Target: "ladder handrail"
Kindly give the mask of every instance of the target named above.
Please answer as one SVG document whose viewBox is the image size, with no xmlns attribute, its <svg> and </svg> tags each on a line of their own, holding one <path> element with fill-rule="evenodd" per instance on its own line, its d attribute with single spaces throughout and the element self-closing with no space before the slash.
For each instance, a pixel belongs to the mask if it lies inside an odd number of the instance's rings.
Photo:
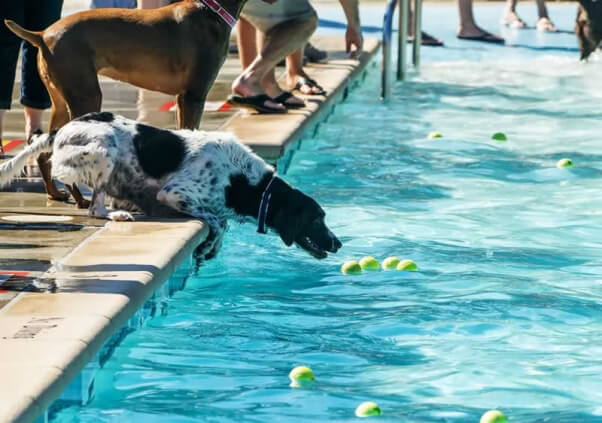
<svg viewBox="0 0 602 423">
<path fill-rule="evenodd" d="M 383 19 L 383 23 L 382 46 L 383 56 L 381 80 L 382 85 L 381 94 L 382 98 L 386 101 L 390 99 L 393 81 L 391 60 L 392 50 L 391 44 L 393 28 L 393 18 L 397 4 L 399 3 L 398 57 L 397 58 L 397 80 L 401 81 L 405 80 L 407 73 L 406 69 L 407 65 L 407 59 L 406 50 L 408 23 L 409 7 L 410 0 L 389 0 Z M 414 8 L 413 31 L 414 35 L 412 61 L 416 70 L 420 64 L 420 52 L 422 37 L 421 27 L 422 21 L 422 0 L 414 0 Z"/>
</svg>

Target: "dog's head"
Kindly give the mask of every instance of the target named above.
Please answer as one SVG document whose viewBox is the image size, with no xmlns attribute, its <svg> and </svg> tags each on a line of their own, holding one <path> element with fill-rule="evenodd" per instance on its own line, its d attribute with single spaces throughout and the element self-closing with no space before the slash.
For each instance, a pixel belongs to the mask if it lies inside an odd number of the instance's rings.
<svg viewBox="0 0 602 423">
<path fill-rule="evenodd" d="M 225 205 L 241 217 L 251 217 L 258 220 L 259 232 L 263 225 L 260 221 L 265 217 L 265 225 L 278 233 L 283 242 L 288 246 L 294 243 L 319 259 L 327 257 L 327 252 L 336 253 L 342 244 L 326 225 L 324 220 L 325 212 L 315 200 L 294 188 L 271 172 L 266 172 L 259 184 L 251 184 L 247 176 L 241 173 L 236 173 L 230 176 L 230 183 L 225 190 Z M 264 208 L 262 213 L 262 203 Z"/>
<path fill-rule="evenodd" d="M 325 224 L 325 212 L 314 199 L 289 185 L 280 178 L 275 177 L 267 217 L 267 225 L 277 232 L 284 243 L 289 246 L 294 243 L 318 259 L 327 258 L 327 252 L 337 253 L 342 244 Z"/>
<path fill-rule="evenodd" d="M 602 0 L 579 0 L 580 6 L 578 11 L 575 31 L 578 38 L 579 47 L 581 52 L 581 60 L 586 60 L 589 56 L 599 45 L 602 40 Z"/>
</svg>

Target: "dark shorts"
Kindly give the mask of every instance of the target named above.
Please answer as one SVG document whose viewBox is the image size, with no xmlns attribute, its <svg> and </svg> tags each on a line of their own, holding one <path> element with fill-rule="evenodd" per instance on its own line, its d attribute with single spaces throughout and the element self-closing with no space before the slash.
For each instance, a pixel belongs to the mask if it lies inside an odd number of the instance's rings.
<svg viewBox="0 0 602 423">
<path fill-rule="evenodd" d="M 0 0 L 0 109 L 10 109 L 16 68 L 20 48 L 22 53 L 21 92 L 21 104 L 32 108 L 43 109 L 50 107 L 50 100 L 45 87 L 40 79 L 37 68 L 37 49 L 28 43 L 23 41 L 11 32 L 3 23 L 4 19 L 11 19 L 26 29 L 40 31 L 45 29 L 60 18 L 63 0 Z"/>
</svg>

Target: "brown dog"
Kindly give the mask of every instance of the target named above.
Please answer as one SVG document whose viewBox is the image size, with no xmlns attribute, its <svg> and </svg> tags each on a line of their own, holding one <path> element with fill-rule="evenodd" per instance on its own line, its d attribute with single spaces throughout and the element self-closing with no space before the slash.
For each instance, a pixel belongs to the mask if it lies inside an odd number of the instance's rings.
<svg viewBox="0 0 602 423">
<path fill-rule="evenodd" d="M 589 56 L 599 45 L 602 40 L 602 1 L 598 0 L 579 0 L 580 5 L 578 11 L 575 31 L 577 35 L 579 43 L 579 47 L 581 52 L 581 60 L 586 60 Z"/>
<path fill-rule="evenodd" d="M 81 12 L 65 17 L 41 32 L 28 31 L 11 21 L 4 21 L 9 29 L 38 48 L 38 69 L 52 100 L 50 130 L 59 128 L 71 120 L 90 112 L 100 111 L 102 97 L 97 74 L 130 83 L 136 86 L 177 96 L 177 119 L 179 128 L 195 129 L 199 125 L 206 97 L 227 55 L 231 30 L 246 0 L 185 0 L 162 8 L 146 10 L 128 9 L 101 9 Z M 46 189 L 51 198 L 65 200 L 65 194 L 58 191 L 52 182 L 48 157 L 41 156 L 38 160 Z M 69 187 L 79 207 L 88 207 L 88 203 L 75 187 Z M 262 0 L 272 4 L 275 0 Z"/>
</svg>

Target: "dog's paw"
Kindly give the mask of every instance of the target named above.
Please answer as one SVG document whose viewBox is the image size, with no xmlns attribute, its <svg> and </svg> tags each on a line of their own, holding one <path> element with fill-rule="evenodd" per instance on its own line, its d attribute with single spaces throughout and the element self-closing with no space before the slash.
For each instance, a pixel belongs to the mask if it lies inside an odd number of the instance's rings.
<svg viewBox="0 0 602 423">
<path fill-rule="evenodd" d="M 132 221 L 136 220 L 134 218 L 129 212 L 118 210 L 119 211 L 114 211 L 109 213 L 108 215 L 108 219 L 114 221 L 122 222 L 123 221 Z"/>
</svg>

